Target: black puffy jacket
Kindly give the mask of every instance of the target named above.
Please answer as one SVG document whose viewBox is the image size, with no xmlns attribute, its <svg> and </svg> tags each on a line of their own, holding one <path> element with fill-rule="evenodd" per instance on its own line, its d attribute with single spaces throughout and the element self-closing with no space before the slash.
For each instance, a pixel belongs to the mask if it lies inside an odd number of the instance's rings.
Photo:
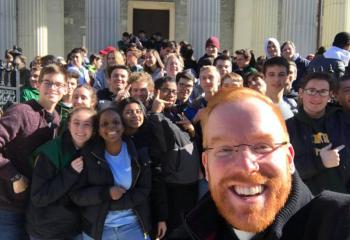
<svg viewBox="0 0 350 240">
<path fill-rule="evenodd" d="M 104 158 L 105 148 L 103 140 L 99 139 L 93 144 L 83 150 L 82 154 L 84 161 L 84 169 L 81 176 L 76 190 L 70 195 L 74 202 L 81 207 L 82 219 L 82 227 L 83 231 L 92 237 L 97 240 L 101 239 L 105 220 L 109 211 L 123 210 L 132 209 L 138 218 L 140 224 L 145 234 L 149 233 L 151 228 L 150 217 L 150 209 L 148 200 L 151 189 L 151 178 L 150 161 L 147 152 L 137 152 L 135 147 L 130 138 L 126 137 L 122 139 L 127 143 L 128 152 L 131 158 L 132 178 L 132 185 L 119 200 L 112 200 L 109 191 L 110 187 L 114 186 L 114 178 L 108 163 Z"/>
</svg>

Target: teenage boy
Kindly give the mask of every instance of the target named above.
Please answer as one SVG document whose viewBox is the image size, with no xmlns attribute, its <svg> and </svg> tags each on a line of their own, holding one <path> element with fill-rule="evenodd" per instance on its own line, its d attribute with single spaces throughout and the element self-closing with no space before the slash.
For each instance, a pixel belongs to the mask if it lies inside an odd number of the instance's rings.
<svg viewBox="0 0 350 240">
<path fill-rule="evenodd" d="M 154 89 L 154 83 L 152 79 L 151 75 L 145 72 L 136 72 L 131 74 L 129 78 L 128 83 L 130 86 L 129 93 L 130 91 L 130 97 L 139 100 L 143 103 L 147 110 L 151 110 L 152 104 L 152 100 Z"/>
<path fill-rule="evenodd" d="M 232 71 L 232 62 L 229 56 L 224 55 L 220 55 L 214 59 L 214 65 L 218 70 L 220 74 L 221 79 L 225 74 L 233 72 Z"/>
<path fill-rule="evenodd" d="M 70 72 L 69 74 L 68 72 L 67 87 L 67 94 L 63 96 L 61 100 L 56 106 L 56 110 L 59 114 L 61 118 L 61 122 L 66 121 L 70 112 L 73 108 L 73 93 L 76 88 L 77 88 L 79 80 L 79 74 L 78 74 L 75 72 Z"/>
<path fill-rule="evenodd" d="M 39 85 L 38 78 L 39 78 L 41 67 L 31 68 L 31 72 L 29 80 L 29 86 L 25 87 L 24 86 L 21 90 L 20 102 L 24 102 L 27 101 L 34 99 L 34 100 L 38 100 L 39 98 L 39 89 L 38 91 Z"/>
<path fill-rule="evenodd" d="M 128 79 L 130 75 L 130 71 L 128 67 L 124 65 L 116 65 L 109 68 L 107 73 L 108 77 L 107 81 L 108 87 L 98 91 L 97 93 L 98 103 L 98 109 L 100 110 L 110 105 L 112 101 L 119 102 L 123 99 L 128 97 L 130 96 L 129 91 L 130 86 L 127 86 L 128 82 Z"/>
<path fill-rule="evenodd" d="M 31 175 L 31 168 L 30 156 L 36 148 L 55 137 L 60 120 L 59 116 L 55 110 L 56 105 L 67 92 L 66 88 L 67 78 L 66 72 L 58 66 L 54 65 L 49 65 L 41 70 L 39 78 L 39 101 L 33 100 L 23 103 L 11 106 L 0 119 L 0 226 L 1 238 L 9 240 L 21 239 L 25 239 L 24 221 L 25 217 L 24 212 L 29 192 L 28 187 Z"/>
<path fill-rule="evenodd" d="M 275 104 L 279 106 L 280 109 L 285 120 L 286 120 L 294 116 L 293 111 L 296 111 L 297 103 L 292 99 L 288 99 L 288 101 L 283 97 L 284 89 L 287 84 L 287 82 L 289 75 L 289 70 L 290 68 L 288 60 L 282 57 L 274 57 L 267 60 L 264 64 L 263 69 L 264 79 L 266 83 L 266 94 Z"/>
<path fill-rule="evenodd" d="M 185 70 L 186 71 L 181 72 L 176 75 L 176 82 L 178 91 L 176 104 L 179 111 L 180 112 L 184 112 L 186 109 L 191 103 L 192 102 L 190 98 L 193 91 L 195 81 L 194 77 L 189 71 Z"/>
<path fill-rule="evenodd" d="M 68 66 L 68 72 L 75 72 L 79 74 L 79 84 L 84 84 L 86 83 L 91 85 L 91 81 L 90 79 L 88 70 L 83 66 L 84 56 L 84 52 L 82 48 L 74 48 L 70 53 L 70 63 Z"/>
<path fill-rule="evenodd" d="M 203 95 L 193 101 L 190 106 L 189 106 L 185 112 L 185 115 L 194 123 L 198 121 L 199 116 L 198 111 L 199 113 L 201 109 L 206 107 L 209 100 L 218 92 L 220 84 L 220 74 L 216 67 L 214 66 L 203 66 L 200 71 L 199 77 L 200 81 L 200 85 L 203 91 Z"/>
</svg>

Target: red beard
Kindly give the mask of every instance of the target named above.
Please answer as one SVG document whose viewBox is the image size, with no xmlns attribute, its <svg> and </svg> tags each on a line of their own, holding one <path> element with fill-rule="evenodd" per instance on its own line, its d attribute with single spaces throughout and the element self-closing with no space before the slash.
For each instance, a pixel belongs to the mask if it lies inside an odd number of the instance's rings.
<svg viewBox="0 0 350 240">
<path fill-rule="evenodd" d="M 210 171 L 209 173 L 209 186 L 212 197 L 220 213 L 226 220 L 230 224 L 237 229 L 249 232 L 257 233 L 266 229 L 274 220 L 276 216 L 287 200 L 291 189 L 291 175 L 287 174 L 287 181 L 280 175 L 272 178 L 268 178 L 263 176 L 259 173 L 254 174 L 254 176 L 247 176 L 243 174 L 238 174 L 234 176 L 221 179 L 215 187 L 210 184 Z M 240 208 L 238 209 L 234 202 L 231 202 L 228 194 L 236 194 L 229 191 L 234 191 L 233 187 L 229 187 L 228 183 L 235 181 L 254 185 L 264 185 L 267 196 L 263 208 L 254 204 L 248 205 L 244 209 Z"/>
</svg>

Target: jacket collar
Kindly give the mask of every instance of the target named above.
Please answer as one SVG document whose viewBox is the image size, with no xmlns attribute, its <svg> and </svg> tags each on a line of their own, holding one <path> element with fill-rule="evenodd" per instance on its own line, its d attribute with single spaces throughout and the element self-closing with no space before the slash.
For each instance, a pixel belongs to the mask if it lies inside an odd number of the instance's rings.
<svg viewBox="0 0 350 240">
<path fill-rule="evenodd" d="M 198 204 L 187 216 L 185 220 L 186 227 L 194 239 L 233 239 L 238 239 L 224 219 L 220 216 L 216 207 L 209 193 L 206 194 L 206 195 Z M 263 239 L 277 239 L 281 238 L 283 228 L 292 216 L 303 207 L 312 200 L 313 197 L 310 191 L 302 181 L 297 173 L 294 173 L 292 177 L 292 191 L 285 205 L 277 215 L 271 226 L 264 231 L 258 234 L 253 238 L 254 240 Z"/>
<path fill-rule="evenodd" d="M 136 148 L 130 137 L 124 136 L 123 135 L 122 140 L 125 142 L 127 146 L 128 154 L 130 155 L 132 172 L 132 187 L 134 186 L 136 182 L 141 170 L 137 152 Z M 101 161 L 106 163 L 107 165 L 107 161 L 105 159 L 105 145 L 104 141 L 100 138 L 97 138 L 96 141 L 92 142 L 89 148 L 84 149 L 84 153 L 85 151 L 89 152 L 97 158 L 97 161 Z M 108 166 L 106 165 L 102 164 L 104 165 L 102 166 Z M 84 154 L 88 154 L 90 153 L 86 153 Z"/>
</svg>

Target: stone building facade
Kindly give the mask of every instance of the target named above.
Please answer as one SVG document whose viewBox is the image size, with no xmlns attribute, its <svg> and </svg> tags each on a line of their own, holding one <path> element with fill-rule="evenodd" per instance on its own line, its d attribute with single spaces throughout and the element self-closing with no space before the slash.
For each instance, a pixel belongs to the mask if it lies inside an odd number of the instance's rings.
<svg viewBox="0 0 350 240">
<path fill-rule="evenodd" d="M 143 9 L 164 10 L 169 12 L 169 39 L 178 41 L 185 40 L 193 44 L 197 58 L 203 54 L 205 41 L 210 35 L 215 35 L 220 38 L 222 49 L 227 49 L 231 51 L 241 48 L 253 48 L 258 56 L 263 54 L 263 41 L 269 37 L 275 37 L 281 42 L 288 40 L 294 41 L 301 55 L 305 55 L 316 50 L 318 46 L 330 46 L 334 35 L 340 31 L 350 31 L 350 1 L 346 0 L 218 0 L 146 0 L 140 1 L 124 0 L 0 0 L 0 59 L 3 58 L 4 51 L 16 44 L 23 48 L 24 54 L 30 59 L 37 55 L 53 54 L 65 57 L 69 50 L 78 46 L 85 46 L 93 53 L 109 45 L 115 45 L 125 31 L 130 32 L 134 31 L 132 14 L 135 9 Z"/>
</svg>

